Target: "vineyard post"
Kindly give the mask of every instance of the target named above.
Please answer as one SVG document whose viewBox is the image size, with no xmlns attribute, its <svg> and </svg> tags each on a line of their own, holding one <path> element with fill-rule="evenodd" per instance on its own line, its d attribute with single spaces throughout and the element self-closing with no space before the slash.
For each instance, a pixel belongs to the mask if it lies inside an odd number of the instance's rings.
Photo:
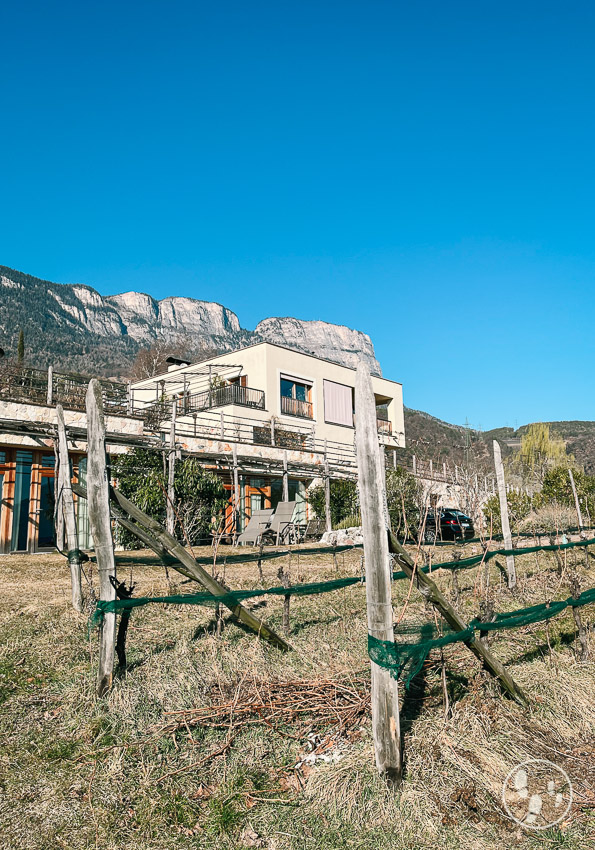
<svg viewBox="0 0 595 850">
<path fill-rule="evenodd" d="M 498 442 L 494 439 L 493 443 L 494 459 L 498 490 L 501 514 L 501 523 L 505 549 L 512 550 L 512 538 L 510 528 L 508 509 L 506 486 L 500 446 Z M 515 561 L 513 555 L 506 555 L 506 570 L 509 590 L 516 586 L 516 578 Z"/>
<path fill-rule="evenodd" d="M 382 486 L 383 472 L 376 420 L 376 409 L 369 369 L 361 360 L 357 371 L 355 397 L 356 417 L 356 440 L 359 494 L 364 542 L 368 633 L 380 641 L 394 642 L 391 594 L 391 568 L 388 545 L 385 501 Z M 398 683 L 388 670 L 371 661 L 371 680 L 372 725 L 376 764 L 379 773 L 399 785 L 402 777 L 401 744 L 399 714 Z"/>
<path fill-rule="evenodd" d="M 97 379 L 92 379 L 89 384 L 86 398 L 88 455 L 87 468 L 87 487 L 90 529 L 93 539 L 99 579 L 100 601 L 111 601 L 115 600 L 115 589 L 110 579 L 116 575 L 109 504 L 109 482 L 105 446 L 105 426 L 101 385 Z M 102 696 L 111 687 L 113 674 L 116 616 L 114 612 L 105 612 L 100 628 L 99 639 L 99 663 L 97 683 L 97 695 Z"/>
<path fill-rule="evenodd" d="M 58 477 L 58 488 L 59 500 L 58 511 L 62 513 L 64 526 L 66 531 L 67 556 L 71 574 L 71 597 L 73 608 L 79 612 L 83 612 L 83 602 L 80 554 L 78 543 L 76 516 L 72 492 L 69 456 L 63 409 L 59 403 L 56 407 L 58 434 L 58 456 L 59 460 Z"/>
<path fill-rule="evenodd" d="M 168 466 L 167 494 L 166 505 L 166 528 L 168 533 L 173 536 L 175 531 L 175 472 L 176 450 L 175 446 L 176 440 L 176 424 L 177 402 L 175 398 L 172 401 L 172 406 L 169 441 Z"/>
</svg>

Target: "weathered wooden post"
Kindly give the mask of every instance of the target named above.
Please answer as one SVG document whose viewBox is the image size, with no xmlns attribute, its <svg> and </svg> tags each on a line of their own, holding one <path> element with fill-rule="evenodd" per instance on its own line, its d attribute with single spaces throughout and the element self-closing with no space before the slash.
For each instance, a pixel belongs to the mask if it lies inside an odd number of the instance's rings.
<svg viewBox="0 0 595 850">
<path fill-rule="evenodd" d="M 240 492 L 238 472 L 237 445 L 233 443 L 232 450 L 232 463 L 233 485 L 233 494 L 232 515 L 234 544 L 236 542 L 239 532 L 240 508 Z"/>
<path fill-rule="evenodd" d="M 568 472 L 572 490 L 575 504 L 575 508 L 577 516 L 579 531 L 582 531 L 583 527 L 583 519 L 577 492 L 573 473 L 571 469 L 569 469 Z"/>
<path fill-rule="evenodd" d="M 426 601 L 433 605 L 454 631 L 467 631 L 468 624 L 449 603 L 433 581 L 426 573 L 417 569 L 414 562 L 404 548 L 397 540 L 394 533 L 389 531 L 389 551 L 394 554 L 396 563 L 415 584 Z M 520 705 L 526 706 L 528 702 L 524 694 L 504 667 L 479 638 L 472 636 L 466 643 L 471 652 L 482 662 L 485 667 Z"/>
<path fill-rule="evenodd" d="M 331 492 L 330 473 L 327 452 L 327 441 L 325 438 L 324 447 L 324 479 L 325 501 L 325 515 L 326 531 L 332 531 L 331 499 Z"/>
<path fill-rule="evenodd" d="M 51 365 L 48 367 L 47 382 L 47 405 L 51 406 L 53 402 L 53 368 Z"/>
<path fill-rule="evenodd" d="M 288 458 L 287 451 L 284 451 L 283 458 L 283 501 L 289 501 L 289 495 L 288 472 Z"/>
<path fill-rule="evenodd" d="M 58 404 L 56 408 L 58 435 L 58 456 L 59 460 L 58 477 L 58 498 L 60 502 L 58 509 L 63 515 L 66 532 L 67 550 L 67 556 L 71 574 L 71 597 L 74 610 L 83 613 L 83 603 L 80 554 L 78 539 L 75 509 L 72 492 L 68 446 L 62 405 Z"/>
<path fill-rule="evenodd" d="M 90 530 L 93 538 L 99 578 L 100 600 L 111 601 L 115 599 L 115 589 L 109 578 L 116 575 L 109 505 L 109 484 L 105 448 L 105 427 L 101 387 L 97 379 L 92 379 L 89 384 L 86 398 L 88 455 L 87 468 L 87 487 Z M 99 637 L 99 665 L 97 683 L 97 693 L 100 697 L 111 687 L 113 672 L 116 615 L 112 612 L 106 612 L 101 623 Z"/>
<path fill-rule="evenodd" d="M 166 502 L 166 528 L 168 533 L 173 537 L 175 530 L 175 469 L 176 453 L 175 449 L 176 435 L 176 423 L 177 401 L 173 398 L 172 406 L 169 441 L 168 466 L 167 497 Z"/>
<path fill-rule="evenodd" d="M 358 366 L 356 381 L 356 440 L 359 493 L 364 542 L 368 630 L 370 635 L 382 641 L 394 642 L 391 594 L 391 568 L 389 556 L 387 531 L 381 487 L 382 477 L 382 463 L 376 425 L 376 409 L 369 370 L 363 360 Z M 398 685 L 388 670 L 371 661 L 372 691 L 372 722 L 376 764 L 379 772 L 395 783 L 400 783 L 402 774 L 399 714 Z"/>
<path fill-rule="evenodd" d="M 501 523 L 505 549 L 512 550 L 512 538 L 510 529 L 505 478 L 499 443 L 495 439 L 493 443 L 494 459 L 498 490 L 501 514 Z M 511 589 L 516 586 L 516 574 L 514 556 L 506 555 L 506 570 L 508 582 L 508 587 Z"/>
</svg>

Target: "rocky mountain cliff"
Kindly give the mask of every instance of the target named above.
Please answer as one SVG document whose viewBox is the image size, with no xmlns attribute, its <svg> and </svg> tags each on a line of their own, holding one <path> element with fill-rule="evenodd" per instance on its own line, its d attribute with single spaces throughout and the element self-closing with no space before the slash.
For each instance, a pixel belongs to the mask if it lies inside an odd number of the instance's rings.
<svg viewBox="0 0 595 850">
<path fill-rule="evenodd" d="M 183 297 L 169 297 L 159 301 L 146 294 L 133 292 L 104 297 L 90 287 L 79 284 L 57 284 L 0 266 L 0 345 L 10 355 L 15 354 L 19 329 L 25 332 L 27 363 L 44 367 L 52 364 L 56 369 L 113 375 L 125 375 L 139 349 L 149 347 L 159 339 L 178 344 L 182 339 L 193 352 L 217 350 L 221 352 L 262 341 L 270 341 L 322 357 L 353 368 L 363 356 L 374 374 L 381 374 L 370 337 L 360 331 L 320 321 L 305 321 L 292 318 L 268 318 L 260 322 L 253 332 L 242 329 L 236 314 L 220 304 Z"/>
</svg>

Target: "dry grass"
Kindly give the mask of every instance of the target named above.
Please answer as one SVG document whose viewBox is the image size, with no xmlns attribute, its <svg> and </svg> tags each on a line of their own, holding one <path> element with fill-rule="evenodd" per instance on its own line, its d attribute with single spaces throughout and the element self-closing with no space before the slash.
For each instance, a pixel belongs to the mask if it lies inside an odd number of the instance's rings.
<svg viewBox="0 0 595 850">
<path fill-rule="evenodd" d="M 461 848 L 467 850 L 507 847 L 588 848 L 595 839 L 593 780 L 595 776 L 595 664 L 576 662 L 572 615 L 493 638 L 493 648 L 531 698 L 531 708 L 524 711 L 502 696 L 461 644 L 445 650 L 451 712 L 445 718 L 439 659 L 434 658 L 403 699 L 406 775 L 401 794 L 387 787 L 375 772 L 368 714 L 356 711 L 342 727 L 324 693 L 333 683 L 356 683 L 365 697 L 369 675 L 366 651 L 365 592 L 361 586 L 291 601 L 291 652 L 283 655 L 227 621 L 221 638 L 215 635 L 211 609 L 181 606 L 150 606 L 133 611 L 128 638 L 128 671 L 117 676 L 112 692 L 104 700 L 95 699 L 96 634 L 87 635 L 87 622 L 68 608 L 68 572 L 64 560 L 55 555 L 0 557 L 3 594 L 0 603 L 0 684 L 2 749 L 0 755 L 0 847 L 21 850 L 65 848 L 230 848 L 258 846 L 278 850 L 305 848 Z M 577 803 L 567 824 L 535 836 L 519 831 L 501 814 L 500 789 L 508 770 L 527 758 L 548 758 L 566 769 L 574 784 Z M 584 588 L 595 585 L 595 569 L 585 567 L 584 555 L 572 550 L 561 573 L 556 560 L 542 553 L 518 559 L 520 591 L 512 598 L 496 563 L 490 562 L 490 585 L 497 611 L 568 596 L 568 570 L 578 570 Z M 360 551 L 337 556 L 309 555 L 306 550 L 291 558 L 292 581 L 315 581 L 360 573 Z M 170 586 L 161 567 L 137 554 L 121 556 L 120 575 L 137 581 L 136 596 L 191 589 L 170 569 Z M 477 615 L 485 592 L 483 567 L 458 574 L 460 605 L 468 617 Z M 231 587 L 259 587 L 257 565 L 227 564 L 220 572 Z M 271 598 L 256 610 L 277 629 L 282 629 L 282 598 Z M 419 622 L 428 615 L 414 592 L 403 623 Z M 265 584 L 277 584 L 278 560 L 264 563 Z M 400 611 L 408 591 L 407 581 L 395 585 L 395 608 Z M 436 576 L 451 599 L 457 591 L 450 574 Z M 251 712 L 259 688 L 263 705 L 277 698 L 278 706 Z M 288 697 L 289 682 L 295 682 L 294 710 Z M 232 553 L 223 547 L 221 560 Z"/>
</svg>

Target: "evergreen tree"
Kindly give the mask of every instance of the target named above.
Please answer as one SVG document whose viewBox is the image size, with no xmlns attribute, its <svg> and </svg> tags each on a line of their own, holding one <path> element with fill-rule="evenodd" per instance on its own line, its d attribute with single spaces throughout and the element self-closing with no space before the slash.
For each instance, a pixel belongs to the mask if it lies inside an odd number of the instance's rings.
<svg viewBox="0 0 595 850">
<path fill-rule="evenodd" d="M 21 327 L 19 334 L 17 348 L 17 359 L 19 364 L 23 364 L 24 358 L 25 349 L 24 332 Z"/>
</svg>

